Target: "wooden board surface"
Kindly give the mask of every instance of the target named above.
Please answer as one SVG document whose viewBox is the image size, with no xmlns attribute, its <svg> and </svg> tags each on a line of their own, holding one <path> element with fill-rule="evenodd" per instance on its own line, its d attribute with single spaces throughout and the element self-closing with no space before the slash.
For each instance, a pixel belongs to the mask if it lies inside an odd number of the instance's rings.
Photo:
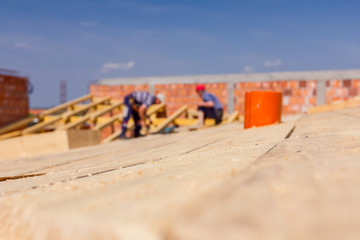
<svg viewBox="0 0 360 240">
<path fill-rule="evenodd" d="M 188 240 L 199 239 L 238 239 L 238 235 L 245 239 L 357 239 L 360 235 L 360 217 L 359 204 L 360 196 L 358 190 L 360 179 L 360 160 L 358 154 L 360 150 L 360 126 L 359 121 L 360 113 L 359 108 L 340 112 L 319 114 L 305 117 L 298 122 L 291 136 L 278 144 L 274 149 L 258 158 L 249 171 L 237 176 L 226 184 L 215 190 L 201 200 L 188 206 L 183 216 L 178 218 L 168 232 L 168 239 L 184 239 Z"/>
<path fill-rule="evenodd" d="M 360 180 L 358 156 L 360 141 L 360 109 L 304 116 L 293 121 L 264 127 L 242 130 L 240 124 L 234 123 L 209 128 L 194 132 L 186 132 L 169 135 L 156 135 L 125 141 L 116 141 L 98 146 L 77 149 L 64 153 L 31 158 L 22 158 L 0 162 L 0 180 L 9 179 L 0 183 L 0 236 L 7 239 L 206 239 L 250 239 L 356 239 L 360 214 L 358 189 Z"/>
</svg>

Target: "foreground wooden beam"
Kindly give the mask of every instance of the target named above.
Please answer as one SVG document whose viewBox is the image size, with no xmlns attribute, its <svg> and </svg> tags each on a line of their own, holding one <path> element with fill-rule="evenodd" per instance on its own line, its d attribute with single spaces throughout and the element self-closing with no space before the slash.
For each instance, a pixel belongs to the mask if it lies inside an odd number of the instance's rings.
<svg viewBox="0 0 360 240">
<path fill-rule="evenodd" d="M 100 143 L 100 131 L 84 130 L 69 130 L 67 131 L 56 131 L 39 134 L 21 136 L 8 139 L 0 141 L 0 160 L 12 158 L 25 157 L 35 156 L 52 153 L 60 152 L 79 147 L 96 145 Z"/>
<path fill-rule="evenodd" d="M 360 192 L 360 165 L 359 154 L 360 108 L 336 112 L 324 113 L 317 115 L 307 115 L 294 121 L 244 130 L 237 123 L 225 124 L 195 132 L 187 132 L 166 136 L 156 135 L 125 141 L 121 141 L 47 156 L 0 161 L 0 227 L 1 239 L 63 239 L 89 240 L 94 239 L 128 239 L 205 240 L 259 239 L 273 240 L 286 239 L 329 240 L 357 240 L 360 235 Z"/>
<path fill-rule="evenodd" d="M 14 181 L 2 182 L 0 188 L 0 205 L 2 212 L 0 216 L 0 223 L 1 238 L 12 239 L 10 234 L 17 234 L 19 239 L 39 239 L 39 235 L 46 236 L 42 239 L 57 239 L 57 234 L 64 240 L 68 239 L 87 240 L 95 238 L 102 239 L 162 239 L 184 208 L 196 199 L 200 200 L 215 187 L 220 187 L 239 173 L 247 170 L 256 157 L 263 154 L 286 136 L 291 127 L 281 130 L 284 125 L 271 126 L 272 131 L 253 129 L 245 133 L 246 140 L 229 125 L 224 125 L 217 128 L 206 129 L 195 133 L 176 134 L 166 137 L 157 135 L 125 141 L 118 141 L 112 144 L 106 144 L 50 156 L 27 159 L 17 159 L 1 165 L 4 174 L 0 176 Z M 261 138 L 261 144 L 257 144 L 249 148 L 249 142 L 256 142 Z M 31 176 L 33 173 L 33 177 L 15 179 L 19 176 Z M 229 150 L 229 145 L 233 145 L 234 150 Z M 38 172 L 45 175 L 35 176 Z M 35 227 L 27 228 L 30 224 Z"/>
</svg>

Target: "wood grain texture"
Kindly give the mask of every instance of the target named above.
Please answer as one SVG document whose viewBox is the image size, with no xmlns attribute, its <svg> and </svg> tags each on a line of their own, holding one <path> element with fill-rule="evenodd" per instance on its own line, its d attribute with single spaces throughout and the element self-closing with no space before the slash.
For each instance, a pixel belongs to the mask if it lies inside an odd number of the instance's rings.
<svg viewBox="0 0 360 240">
<path fill-rule="evenodd" d="M 359 201 L 360 166 L 358 157 L 360 140 L 360 108 L 302 116 L 288 122 L 269 126 L 242 130 L 238 123 L 226 124 L 193 132 L 184 132 L 168 135 L 152 135 L 142 138 L 125 141 L 115 141 L 97 146 L 80 148 L 61 153 L 29 158 L 21 158 L 0 162 L 0 236 L 6 239 L 152 239 L 176 240 L 187 239 L 251 239 L 357 239 L 360 220 Z"/>
</svg>

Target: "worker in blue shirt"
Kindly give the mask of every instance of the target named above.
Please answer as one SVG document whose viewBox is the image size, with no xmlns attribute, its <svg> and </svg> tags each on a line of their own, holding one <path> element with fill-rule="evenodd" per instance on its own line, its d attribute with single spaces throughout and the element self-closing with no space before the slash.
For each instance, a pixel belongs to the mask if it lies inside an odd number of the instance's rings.
<svg viewBox="0 0 360 240">
<path fill-rule="evenodd" d="M 146 111 L 149 106 L 153 104 L 158 104 L 164 101 L 164 97 L 162 94 L 158 94 L 155 96 L 147 92 L 141 91 L 135 91 L 125 96 L 124 101 L 125 109 L 124 107 L 123 113 L 122 132 L 119 138 L 122 139 L 127 139 L 125 134 L 127 130 L 128 122 L 132 116 L 134 121 L 135 125 L 134 137 L 138 137 L 147 134 L 146 117 L 147 119 Z"/>
<path fill-rule="evenodd" d="M 223 115 L 223 107 L 222 105 L 216 96 L 212 94 L 205 91 L 205 86 L 201 84 L 200 84 L 196 86 L 196 91 L 199 96 L 202 100 L 202 101 L 198 103 L 198 115 L 199 125 L 203 127 L 204 121 L 204 119 L 208 118 L 213 119 L 215 120 L 215 124 L 217 125 L 221 123 Z"/>
</svg>

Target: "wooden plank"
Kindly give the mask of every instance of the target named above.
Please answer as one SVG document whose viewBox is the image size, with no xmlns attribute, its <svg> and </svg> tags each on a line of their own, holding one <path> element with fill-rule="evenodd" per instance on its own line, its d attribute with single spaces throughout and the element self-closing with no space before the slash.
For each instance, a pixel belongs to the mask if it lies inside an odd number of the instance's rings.
<svg viewBox="0 0 360 240">
<path fill-rule="evenodd" d="M 116 115 L 112 117 L 111 117 L 105 121 L 101 123 L 96 125 L 93 129 L 94 130 L 100 130 L 108 126 L 117 121 L 122 121 L 123 116 L 122 113 L 120 113 Z"/>
<path fill-rule="evenodd" d="M 360 219 L 359 204 L 360 193 L 356 190 L 360 185 L 360 162 L 358 156 L 358 147 L 360 143 L 359 135 L 360 125 L 356 117 L 348 118 L 359 114 L 358 107 L 356 111 L 346 111 L 304 116 L 297 124 L 293 134 L 256 160 L 247 171 L 237 175 L 202 198 L 191 204 L 175 222 L 168 233 L 171 239 L 185 240 L 202 239 L 212 240 L 219 239 L 236 239 L 240 236 L 246 236 L 245 239 L 356 239 L 360 235 L 358 219 Z M 344 112 L 350 115 L 343 115 Z"/>
<path fill-rule="evenodd" d="M 21 136 L 21 130 L 16 130 L 18 131 L 14 131 L 4 134 L 0 135 L 0 140 L 2 140 L 14 137 Z"/>
<path fill-rule="evenodd" d="M 111 111 L 116 108 L 120 107 L 122 103 L 123 102 L 116 102 L 118 103 L 114 103 L 113 105 L 101 110 L 88 114 L 80 118 L 73 122 L 71 122 L 57 129 L 62 130 L 68 130 L 76 127 L 84 123 L 89 120 L 93 122 L 100 116 L 105 114 Z"/>
<path fill-rule="evenodd" d="M 149 116 L 150 116 L 155 113 L 157 112 L 166 106 L 165 103 L 161 103 L 159 104 L 151 105 L 147 111 L 146 115 L 147 114 Z"/>
<path fill-rule="evenodd" d="M 285 125 L 275 125 L 265 129 L 252 129 L 235 133 L 232 125 L 226 125 L 190 134 L 174 134 L 166 137 L 155 135 L 128 141 L 118 141 L 113 143 L 45 157 L 15 161 L 19 168 L 36 170 L 50 173 L 42 176 L 5 182 L 0 185 L 1 196 L 0 205 L 3 213 L 0 217 L 2 225 L 2 238 L 11 240 L 10 233 L 21 232 L 19 238 L 26 235 L 36 239 L 38 225 L 48 238 L 53 239 L 57 233 L 65 239 L 87 239 L 91 236 L 96 236 L 101 239 L 109 239 L 109 232 L 117 234 L 115 238 L 132 239 L 161 239 L 182 211 L 184 206 L 191 204 L 194 199 L 200 199 L 213 189 L 232 179 L 237 174 L 246 171 L 259 155 L 263 154 L 285 137 L 292 126 L 287 126 L 286 131 L 281 131 Z M 105 230 L 97 223 L 102 216 L 107 226 Z M 19 231 L 30 224 L 35 227 Z M 255 144 L 260 138 L 262 144 Z M 77 231 L 80 227 L 84 231 Z M 39 167 L 44 165 L 45 169 Z"/>
<path fill-rule="evenodd" d="M 52 119 L 47 121 L 44 121 L 32 126 L 27 128 L 23 130 L 22 129 L 22 134 L 24 135 L 33 133 L 37 132 L 41 130 L 45 127 L 58 121 L 62 119 L 62 116 L 57 116 Z"/>
<path fill-rule="evenodd" d="M 0 135 L 3 134 L 25 127 L 34 120 L 37 116 L 31 116 L 13 123 L 0 128 Z"/>
<path fill-rule="evenodd" d="M 68 150 L 68 144 L 65 132 L 50 132 L 46 133 L 22 136 L 0 141 L 0 160 L 12 158 L 33 156 L 41 154 L 46 154 L 54 152 L 58 152 Z"/>
<path fill-rule="evenodd" d="M 86 115 L 82 117 L 81 117 L 75 121 L 68 123 L 65 125 L 59 127 L 55 130 L 68 130 L 76 127 L 84 123 L 90 119 L 91 118 L 90 114 L 88 114 Z"/>
<path fill-rule="evenodd" d="M 22 134 L 29 134 L 37 132 L 41 130 L 45 127 L 58 121 L 62 119 L 66 120 L 65 121 L 71 117 L 72 116 L 83 112 L 97 105 L 98 104 L 108 101 L 110 98 L 111 97 L 107 97 L 96 101 L 89 104 L 85 107 L 81 109 L 77 109 L 69 112 L 65 112 L 65 113 L 58 116 L 55 116 L 53 119 L 46 121 L 41 122 L 35 125 L 25 129 L 22 132 Z"/>
<path fill-rule="evenodd" d="M 197 119 L 178 118 L 177 117 L 174 121 L 175 124 L 181 126 L 192 126 L 199 122 L 198 121 Z M 166 118 L 156 118 L 158 119 L 154 119 L 152 123 L 153 123 L 153 125 L 157 126 L 166 121 Z M 215 124 L 215 120 L 213 119 L 205 119 L 204 121 L 204 125 L 207 126 L 214 126 Z"/>
<path fill-rule="evenodd" d="M 110 106 L 101 110 L 95 112 L 91 114 L 90 118 L 90 122 L 91 121 L 95 122 L 98 117 L 103 115 L 115 109 L 116 108 L 118 108 L 123 104 L 122 101 L 118 101 L 120 102 L 113 102 L 112 101 L 111 106 Z"/>
<path fill-rule="evenodd" d="M 154 129 L 151 133 L 158 133 L 162 130 L 169 124 L 172 122 L 178 117 L 182 114 L 187 110 L 187 106 L 185 105 L 184 105 L 176 111 L 163 122 Z"/>
<path fill-rule="evenodd" d="M 86 130 L 67 130 L 68 143 L 69 149 L 72 149 L 87 146 L 92 146 L 100 144 L 101 140 L 101 138 L 100 131 Z"/>
<path fill-rule="evenodd" d="M 106 97 L 97 100 L 89 104 L 85 107 L 81 109 L 77 109 L 70 112 L 65 112 L 67 113 L 62 114 L 62 118 L 66 120 L 65 121 L 70 117 L 74 115 L 76 115 L 82 113 L 87 110 L 94 107 L 99 104 L 103 103 L 110 100 L 110 97 Z"/>
<path fill-rule="evenodd" d="M 229 117 L 228 116 L 227 123 L 231 123 L 235 121 L 237 118 L 238 120 L 239 114 L 239 112 L 237 111 L 234 111 Z"/>
<path fill-rule="evenodd" d="M 114 140 L 119 137 L 122 132 L 122 130 L 120 129 L 118 130 L 117 130 L 109 136 L 106 138 L 100 143 L 104 144 L 102 143 L 108 143 Z"/>
<path fill-rule="evenodd" d="M 88 104 L 74 104 L 76 105 L 72 105 L 71 109 L 69 106 L 68 111 L 78 110 L 76 109 L 81 109 L 85 108 Z"/>
<path fill-rule="evenodd" d="M 190 108 L 191 109 L 187 109 L 187 118 L 192 119 L 194 119 L 198 117 L 198 111 L 196 109 Z"/>
<path fill-rule="evenodd" d="M 312 107 L 308 109 L 308 113 L 311 114 L 319 113 L 324 112 L 340 110 L 350 108 L 354 108 L 360 106 L 360 98 L 356 97 L 356 98 L 344 101 L 336 101 L 323 105 Z"/>
<path fill-rule="evenodd" d="M 59 105 L 55 107 L 45 110 L 39 114 L 41 115 L 39 116 L 43 116 L 55 113 L 59 111 L 69 107 L 78 103 L 83 102 L 92 98 L 92 95 L 89 94 L 70 101 Z"/>
</svg>

